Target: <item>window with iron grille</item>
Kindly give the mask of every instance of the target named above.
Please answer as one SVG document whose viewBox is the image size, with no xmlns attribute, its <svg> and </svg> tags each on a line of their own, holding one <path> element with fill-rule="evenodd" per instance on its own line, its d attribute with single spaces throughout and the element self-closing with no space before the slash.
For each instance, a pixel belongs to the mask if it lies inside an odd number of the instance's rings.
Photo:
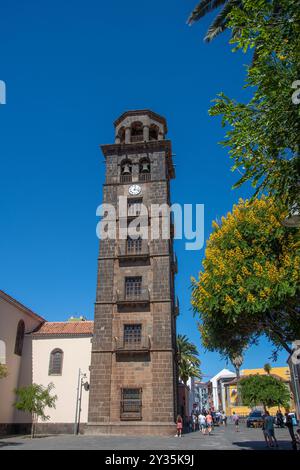
<svg viewBox="0 0 300 470">
<path fill-rule="evenodd" d="M 62 375 L 63 352 L 61 349 L 56 349 L 51 352 L 50 356 L 49 369 L 49 375 Z"/>
<path fill-rule="evenodd" d="M 142 388 L 123 388 L 121 391 L 121 418 L 126 420 L 135 419 L 142 419 Z"/>
<path fill-rule="evenodd" d="M 134 199 L 130 199 L 126 202 L 128 202 L 128 216 L 136 216 L 140 215 L 141 211 L 142 198 L 136 198 Z"/>
<path fill-rule="evenodd" d="M 142 240 L 143 239 L 139 238 L 134 239 L 129 237 L 127 239 L 127 246 L 126 246 L 128 255 L 129 254 L 136 254 L 141 253 L 142 249 Z"/>
<path fill-rule="evenodd" d="M 142 277 L 140 276 L 136 276 L 138 277 L 126 277 L 125 280 L 125 294 L 126 298 L 139 297 L 141 294 L 142 281 Z"/>
<path fill-rule="evenodd" d="M 124 325 L 124 343 L 129 344 L 139 344 L 141 341 L 142 325 L 140 324 L 133 324 L 129 325 Z"/>
</svg>

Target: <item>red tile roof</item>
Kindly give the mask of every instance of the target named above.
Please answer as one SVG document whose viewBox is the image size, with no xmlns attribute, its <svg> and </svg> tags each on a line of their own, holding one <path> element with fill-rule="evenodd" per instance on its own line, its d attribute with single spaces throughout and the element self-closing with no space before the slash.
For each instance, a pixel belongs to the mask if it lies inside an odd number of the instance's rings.
<svg viewBox="0 0 300 470">
<path fill-rule="evenodd" d="M 69 321 L 67 322 L 46 322 L 38 329 L 32 334 L 35 336 L 46 336 L 51 335 L 49 336 L 80 335 L 93 335 L 94 323 L 93 321 Z"/>
</svg>

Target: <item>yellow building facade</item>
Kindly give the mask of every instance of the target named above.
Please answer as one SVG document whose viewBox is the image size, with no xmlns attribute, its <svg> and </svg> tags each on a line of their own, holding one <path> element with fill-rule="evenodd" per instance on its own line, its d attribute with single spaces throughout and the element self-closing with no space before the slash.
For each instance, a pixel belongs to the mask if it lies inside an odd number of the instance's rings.
<svg viewBox="0 0 300 470">
<path fill-rule="evenodd" d="M 237 404 L 237 383 L 236 379 L 235 379 L 225 385 L 225 405 L 226 410 L 225 411 L 227 416 L 231 416 L 234 412 L 240 416 L 247 416 L 251 411 L 250 407 Z M 279 378 L 285 382 L 292 396 L 291 384 L 291 380 L 289 367 L 275 367 L 271 369 L 270 374 Z M 262 368 L 258 368 L 254 369 L 245 369 L 241 371 L 241 378 L 252 375 L 267 375 L 266 371 Z M 272 407 L 268 409 L 271 414 L 276 414 L 278 407 Z M 291 398 L 290 409 L 293 412 L 295 408 L 294 402 Z"/>
</svg>

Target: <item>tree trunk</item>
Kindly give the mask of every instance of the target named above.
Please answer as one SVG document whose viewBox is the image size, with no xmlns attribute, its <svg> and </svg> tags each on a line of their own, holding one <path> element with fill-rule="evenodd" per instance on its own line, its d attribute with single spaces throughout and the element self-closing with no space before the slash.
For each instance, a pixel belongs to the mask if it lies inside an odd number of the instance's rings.
<svg viewBox="0 0 300 470">
<path fill-rule="evenodd" d="M 33 439 L 35 436 L 35 416 L 33 413 L 32 418 L 31 433 L 31 438 Z"/>
<path fill-rule="evenodd" d="M 276 323 L 271 316 L 271 315 L 270 311 L 267 316 L 267 320 L 268 321 L 264 322 L 266 327 L 271 329 L 272 333 L 277 337 L 278 341 L 283 348 L 287 351 L 289 355 L 292 354 L 292 349 L 288 346 L 284 333 L 281 329 Z"/>
<path fill-rule="evenodd" d="M 266 413 L 267 412 L 267 408 L 265 404 L 263 403 L 264 412 Z"/>
</svg>

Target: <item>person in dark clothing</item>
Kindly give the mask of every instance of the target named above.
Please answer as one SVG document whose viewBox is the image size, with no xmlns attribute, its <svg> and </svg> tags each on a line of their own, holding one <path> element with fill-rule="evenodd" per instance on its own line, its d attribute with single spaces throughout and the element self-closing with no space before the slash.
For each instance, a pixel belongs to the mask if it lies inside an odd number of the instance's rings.
<svg viewBox="0 0 300 470">
<path fill-rule="evenodd" d="M 287 412 L 285 414 L 286 421 L 285 424 L 288 429 L 290 435 L 292 440 L 292 446 L 293 450 L 297 450 L 297 445 L 295 436 L 293 426 L 292 416 Z"/>
<path fill-rule="evenodd" d="M 283 414 L 282 414 L 281 410 L 278 410 L 276 414 L 276 423 L 278 427 L 283 428 L 284 426 Z"/>
</svg>

